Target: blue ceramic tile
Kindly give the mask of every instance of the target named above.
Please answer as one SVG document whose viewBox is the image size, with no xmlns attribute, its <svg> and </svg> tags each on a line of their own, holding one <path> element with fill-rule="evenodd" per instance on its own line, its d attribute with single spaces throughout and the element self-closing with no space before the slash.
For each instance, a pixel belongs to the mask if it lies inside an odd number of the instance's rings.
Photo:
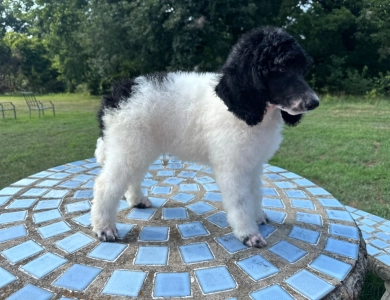
<svg viewBox="0 0 390 300">
<path fill-rule="evenodd" d="M 75 199 L 92 198 L 93 198 L 93 190 L 89 189 L 90 190 L 80 190 L 76 191 L 76 192 L 73 197 Z"/>
<path fill-rule="evenodd" d="M 53 172 L 41 171 L 43 172 L 40 172 L 30 176 L 31 177 L 40 178 L 44 178 L 53 174 Z"/>
<path fill-rule="evenodd" d="M 68 213 L 73 213 L 77 212 L 86 211 L 90 210 L 91 206 L 89 201 L 88 200 L 84 201 L 76 202 L 68 204 L 65 205 L 66 211 Z"/>
<path fill-rule="evenodd" d="M 358 229 L 356 227 L 343 225 L 339 224 L 331 223 L 330 224 L 329 230 L 330 234 L 340 236 L 357 240 L 360 240 Z"/>
<path fill-rule="evenodd" d="M 52 299 L 55 295 L 55 294 L 49 291 L 35 286 L 31 284 L 27 284 L 26 286 L 14 293 L 6 299 L 9 300 L 19 300 L 26 299 L 43 300 L 47 300 Z"/>
<path fill-rule="evenodd" d="M 358 209 L 349 206 L 345 206 L 345 209 L 350 212 L 353 212 L 357 210 Z"/>
<path fill-rule="evenodd" d="M 294 180 L 293 181 L 293 182 L 300 186 L 305 187 L 314 186 L 316 185 L 312 182 L 306 179 L 296 179 Z"/>
<path fill-rule="evenodd" d="M 309 243 L 313 244 L 317 244 L 320 234 L 319 232 L 303 228 L 297 226 L 293 226 L 293 227 L 289 235 L 289 237 L 293 238 Z"/>
<path fill-rule="evenodd" d="M 221 266 L 215 267 L 210 268 L 200 269 L 194 271 L 200 286 L 202 290 L 203 294 L 208 294 L 210 293 L 226 291 L 234 289 L 238 286 L 237 285 L 234 279 L 225 266 Z"/>
<path fill-rule="evenodd" d="M 0 206 L 1 206 L 7 203 L 11 198 L 10 196 L 0 196 Z"/>
<path fill-rule="evenodd" d="M 118 239 L 122 239 L 137 225 L 132 224 L 122 223 L 116 223 L 116 227 L 118 231 Z"/>
<path fill-rule="evenodd" d="M 59 186 L 59 187 L 70 188 L 74 189 L 75 188 L 81 185 L 82 183 L 83 182 L 70 180 L 65 182 L 60 185 Z"/>
<path fill-rule="evenodd" d="M 358 255 L 358 245 L 356 244 L 351 243 L 334 239 L 332 238 L 328 238 L 325 248 L 326 251 L 355 259 L 357 259 Z"/>
<path fill-rule="evenodd" d="M 286 178 L 288 179 L 292 179 L 301 178 L 301 176 L 291 172 L 285 172 L 287 173 L 283 173 L 279 174 Z"/>
<path fill-rule="evenodd" d="M 18 263 L 18 262 L 23 260 L 36 254 L 44 250 L 45 249 L 35 242 L 31 240 L 30 240 L 10 248 L 6 250 L 2 251 L 2 255 L 12 264 Z"/>
<path fill-rule="evenodd" d="M 355 220 L 357 220 L 362 217 L 360 216 L 359 216 L 353 213 L 350 213 L 351 217 Z"/>
<path fill-rule="evenodd" d="M 179 163 L 169 163 L 167 166 L 167 168 L 172 169 L 182 169 L 183 167 L 183 165 Z"/>
<path fill-rule="evenodd" d="M 267 260 L 263 257 L 259 255 L 253 255 L 253 256 L 237 261 L 237 265 L 254 280 L 257 281 L 265 278 L 275 274 L 279 272 L 279 269 L 277 268 Z"/>
<path fill-rule="evenodd" d="M 232 254 L 245 249 L 248 249 L 248 247 L 244 245 L 241 241 L 236 238 L 233 233 L 232 233 L 216 238 L 216 241 L 221 244 L 222 247 L 227 251 Z"/>
<path fill-rule="evenodd" d="M 4 224 L 22 221 L 25 220 L 25 219 L 27 215 L 27 210 L 22 210 L 24 211 L 19 211 L 7 213 L 4 213 L 0 214 L 0 224 Z"/>
<path fill-rule="evenodd" d="M 342 208 L 344 206 L 336 199 L 319 198 L 318 197 L 318 201 L 323 205 L 321 206 L 328 207 L 338 207 Z"/>
<path fill-rule="evenodd" d="M 157 176 L 174 176 L 174 173 L 176 173 L 172 170 L 162 170 L 157 172 Z"/>
<path fill-rule="evenodd" d="M 17 278 L 17 277 L 12 274 L 6 270 L 0 267 L 0 289 L 12 282 L 18 279 Z"/>
<path fill-rule="evenodd" d="M 62 250 L 68 253 L 73 253 L 77 251 L 95 241 L 93 238 L 80 232 L 76 233 L 56 242 L 55 245 Z"/>
<path fill-rule="evenodd" d="M 81 225 L 85 227 L 87 227 L 91 225 L 91 214 L 89 211 L 89 213 L 73 218 L 72 220 Z"/>
<path fill-rule="evenodd" d="M 130 208 L 129 203 L 128 205 L 127 201 L 121 200 L 120 199 L 118 207 L 118 211 L 121 211 L 125 209 Z"/>
<path fill-rule="evenodd" d="M 299 190 L 284 190 L 284 193 L 290 198 L 308 198 L 306 194 L 303 191 Z"/>
<path fill-rule="evenodd" d="M 279 167 L 273 166 L 271 166 L 267 168 L 268 171 L 276 173 L 284 172 L 287 171 Z"/>
<path fill-rule="evenodd" d="M 203 243 L 198 243 L 181 246 L 178 247 L 183 261 L 186 264 L 196 263 L 207 262 L 214 260 L 214 257 L 206 242 L 201 242 Z"/>
<path fill-rule="evenodd" d="M 100 166 L 100 164 L 98 163 L 91 163 L 83 165 L 84 168 L 90 169 L 95 168 Z"/>
<path fill-rule="evenodd" d="M 68 172 L 74 174 L 79 173 L 86 170 L 85 168 L 79 167 L 74 167 L 76 168 L 71 168 L 66 170 L 66 172 Z"/>
<path fill-rule="evenodd" d="M 203 166 L 192 164 L 193 165 L 189 165 L 186 169 L 199 171 L 203 169 L 205 167 Z"/>
<path fill-rule="evenodd" d="M 302 270 L 291 276 L 284 281 L 294 289 L 308 298 L 315 300 L 320 299 L 332 291 L 335 287 L 317 276 L 306 270 Z"/>
<path fill-rule="evenodd" d="M 359 226 L 358 226 L 361 230 L 367 232 L 367 233 L 371 233 L 375 231 L 376 231 L 376 229 L 370 226 L 366 225 L 361 225 Z"/>
<path fill-rule="evenodd" d="M 48 189 L 42 188 L 31 188 L 26 192 L 22 194 L 22 196 L 27 197 L 37 197 L 42 195 L 48 191 Z"/>
<path fill-rule="evenodd" d="M 182 193 L 180 193 L 171 198 L 172 199 L 176 201 L 182 202 L 183 203 L 187 203 L 194 199 L 195 197 L 194 195 L 190 194 Z"/>
<path fill-rule="evenodd" d="M 67 173 L 56 173 L 52 175 L 47 178 L 54 179 L 63 179 L 71 175 Z"/>
<path fill-rule="evenodd" d="M 221 193 L 211 192 L 206 192 L 204 197 L 203 200 L 205 200 L 215 202 L 222 202 L 222 197 Z"/>
<path fill-rule="evenodd" d="M 51 191 L 42 197 L 47 198 L 61 198 L 65 197 L 66 194 L 69 193 L 69 190 L 51 190 Z"/>
<path fill-rule="evenodd" d="M 290 182 L 286 181 L 282 181 L 278 182 L 273 183 L 279 188 L 285 189 L 286 188 L 295 188 L 296 186 Z"/>
<path fill-rule="evenodd" d="M 168 200 L 164 198 L 152 197 L 148 197 L 149 201 L 151 202 L 153 207 L 162 207 L 167 201 Z"/>
<path fill-rule="evenodd" d="M 285 207 L 283 201 L 279 199 L 263 198 L 262 201 L 262 205 L 266 207 L 271 207 L 280 208 L 284 209 Z"/>
<path fill-rule="evenodd" d="M 181 235 L 183 238 L 187 238 L 199 236 L 209 235 L 209 233 L 206 229 L 201 222 L 197 221 L 193 222 L 181 224 L 178 224 L 177 226 Z"/>
<path fill-rule="evenodd" d="M 377 259 L 382 262 L 388 266 L 390 266 L 390 255 L 385 254 L 383 255 L 376 256 Z"/>
<path fill-rule="evenodd" d="M 7 187 L 0 190 L 0 196 L 9 196 L 7 195 L 11 196 L 16 194 L 24 188 L 9 187 Z"/>
<path fill-rule="evenodd" d="M 226 228 L 229 226 L 229 222 L 228 224 L 226 213 L 222 211 L 219 212 L 208 217 L 206 219 L 210 222 L 221 228 Z"/>
<path fill-rule="evenodd" d="M 367 218 L 364 218 L 358 222 L 371 226 L 376 224 L 378 223 L 372 220 Z"/>
<path fill-rule="evenodd" d="M 156 273 L 155 280 L 154 284 L 153 297 L 187 297 L 191 296 L 191 287 L 190 272 L 175 272 L 173 273 Z"/>
<path fill-rule="evenodd" d="M 159 182 L 150 179 L 146 179 L 142 181 L 141 186 L 144 187 L 150 187 L 156 184 L 157 183 Z"/>
<path fill-rule="evenodd" d="M 306 255 L 307 253 L 306 251 L 299 248 L 286 241 L 281 241 L 269 248 L 268 250 L 280 257 L 291 263 L 294 263 Z"/>
<path fill-rule="evenodd" d="M 45 180 L 35 185 L 37 187 L 52 187 L 56 185 L 61 182 L 58 180 Z"/>
<path fill-rule="evenodd" d="M 388 233 L 390 233 L 390 227 L 386 225 L 382 224 L 384 225 L 381 225 L 377 227 L 378 229 Z M 359 228 L 361 228 L 360 226 Z"/>
<path fill-rule="evenodd" d="M 154 186 L 151 191 L 152 194 L 170 194 L 171 192 L 171 187 L 159 186 Z"/>
<path fill-rule="evenodd" d="M 3 229 L 0 229 L 0 243 L 7 241 L 14 240 L 20 237 L 28 236 L 27 235 L 27 231 L 24 225 L 20 225 L 16 226 Z"/>
<path fill-rule="evenodd" d="M 62 171 L 69 168 L 70 167 L 63 165 L 59 165 L 61 166 L 57 166 L 49 169 L 51 171 L 55 171 L 57 172 Z"/>
<path fill-rule="evenodd" d="M 159 165 L 164 164 L 164 163 L 162 159 L 158 159 L 156 160 L 151 164 L 155 165 Z"/>
<path fill-rule="evenodd" d="M 44 239 L 48 238 L 64 233 L 72 230 L 70 226 L 65 222 L 64 221 L 60 221 L 60 222 L 55 223 L 45 226 L 41 227 L 37 229 L 38 232 L 41 236 Z"/>
<path fill-rule="evenodd" d="M 334 210 L 326 209 L 326 212 L 329 218 L 330 219 L 342 221 L 354 222 L 353 218 L 351 217 L 349 212 L 345 211 L 338 210 Z"/>
<path fill-rule="evenodd" d="M 265 238 L 266 238 L 272 233 L 276 230 L 276 228 L 267 224 L 261 224 L 263 225 L 258 225 L 259 231 L 261 235 Z"/>
<path fill-rule="evenodd" d="M 322 273 L 326 274 L 335 278 L 341 281 L 344 280 L 352 268 L 352 266 L 346 263 L 328 256 L 326 255 L 320 254 L 309 266 L 314 269 Z"/>
<path fill-rule="evenodd" d="M 315 188 L 306 188 L 306 190 L 310 192 L 312 195 L 317 196 L 330 196 L 331 194 L 324 189 L 322 188 L 317 187 Z"/>
<path fill-rule="evenodd" d="M 189 205 L 187 205 L 187 209 L 188 208 L 195 213 L 199 215 L 201 215 L 211 211 L 215 210 L 216 208 L 210 205 L 205 202 L 200 201 Z"/>
<path fill-rule="evenodd" d="M 133 208 L 133 209 L 127 216 L 128 219 L 144 220 L 145 221 L 149 220 L 154 214 L 156 211 L 156 209 L 152 208 L 146 208 L 142 209 L 138 208 Z"/>
<path fill-rule="evenodd" d="M 6 209 L 19 209 L 28 208 L 32 206 L 37 200 L 38 199 L 16 199 L 18 200 L 14 200 L 11 204 L 6 207 Z"/>
<path fill-rule="evenodd" d="M 166 241 L 168 240 L 169 232 L 169 227 L 163 226 L 147 226 L 143 227 L 140 233 L 139 240 L 142 241 L 155 241 L 159 242 Z"/>
<path fill-rule="evenodd" d="M 52 253 L 49 252 L 37 258 L 22 266 L 21 267 L 20 269 L 26 272 L 35 278 L 40 279 L 56 269 L 67 262 L 67 260 L 62 257 Z"/>
<path fill-rule="evenodd" d="M 78 175 L 75 177 L 71 179 L 74 181 L 80 181 L 84 183 L 93 178 L 95 177 L 91 175 L 80 174 L 82 175 Z"/>
<path fill-rule="evenodd" d="M 93 188 L 95 183 L 95 182 L 96 181 L 92 180 L 90 181 L 89 181 L 81 187 L 85 188 Z"/>
<path fill-rule="evenodd" d="M 212 183 L 207 183 L 209 184 L 204 184 L 203 187 L 204 188 L 206 192 L 210 192 L 219 191 L 219 189 L 217 185 L 218 184 Z"/>
<path fill-rule="evenodd" d="M 374 235 L 379 238 L 387 242 L 389 242 L 390 240 L 390 235 L 387 234 L 382 232 L 377 232 L 379 233 L 375 233 Z"/>
<path fill-rule="evenodd" d="M 268 174 L 264 174 L 265 177 L 270 180 L 281 180 L 285 179 L 281 176 L 277 174 L 270 173 Z"/>
<path fill-rule="evenodd" d="M 283 288 L 276 284 L 263 289 L 261 289 L 250 294 L 250 297 L 254 300 L 276 299 L 279 300 L 294 300 L 294 298 L 289 295 Z"/>
<path fill-rule="evenodd" d="M 167 265 L 168 261 L 168 257 L 169 249 L 167 246 L 143 246 L 139 247 L 138 251 L 134 260 L 134 265 Z"/>
<path fill-rule="evenodd" d="M 67 164 L 73 167 L 79 166 L 84 164 L 87 162 L 81 161 L 77 161 L 73 162 Z"/>
<path fill-rule="evenodd" d="M 210 169 L 212 168 L 207 168 L 202 171 L 209 174 L 213 174 L 212 170 Z"/>
<path fill-rule="evenodd" d="M 188 218 L 188 217 L 186 209 L 181 207 L 177 207 L 173 208 L 163 208 L 162 213 L 163 219 L 166 220 L 189 219 Z"/>
<path fill-rule="evenodd" d="M 115 261 L 123 252 L 128 246 L 128 245 L 116 243 L 104 242 L 102 242 L 92 250 L 87 256 L 88 257 L 111 262 Z"/>
<path fill-rule="evenodd" d="M 148 273 L 140 271 L 120 270 L 115 270 L 112 275 L 107 282 L 102 292 L 102 294 L 121 296 L 134 297 L 138 297 L 140 291 Z M 131 282 L 131 284 L 128 283 Z"/>
<path fill-rule="evenodd" d="M 188 178 L 194 178 L 197 174 L 197 172 L 184 171 L 178 174 L 179 177 Z"/>
<path fill-rule="evenodd" d="M 382 249 L 390 247 L 390 244 L 387 243 L 383 241 L 378 239 L 373 239 L 375 240 L 371 240 L 369 243 L 374 246 L 378 248 Z"/>
<path fill-rule="evenodd" d="M 98 175 L 100 173 L 101 169 L 102 168 L 98 168 L 94 169 L 86 173 L 93 175 Z"/>
<path fill-rule="evenodd" d="M 184 181 L 184 179 L 176 177 L 170 177 L 166 179 L 162 182 L 166 184 L 177 185 Z"/>
<path fill-rule="evenodd" d="M 31 179 L 26 178 L 22 179 L 12 184 L 12 185 L 19 186 L 27 186 L 32 184 L 38 180 L 39 179 Z"/>
<path fill-rule="evenodd" d="M 263 195 L 266 196 L 279 196 L 275 189 L 271 188 L 267 188 L 263 187 L 262 190 Z"/>
<path fill-rule="evenodd" d="M 179 187 L 180 192 L 195 192 L 199 191 L 199 187 L 198 184 L 180 184 Z"/>
<path fill-rule="evenodd" d="M 64 288 L 69 290 L 84 291 L 101 272 L 102 270 L 101 268 L 93 267 L 79 264 L 75 264 L 71 267 L 63 274 L 56 280 L 51 284 L 54 286 Z"/>
<path fill-rule="evenodd" d="M 205 184 L 214 182 L 215 180 L 212 178 L 208 176 L 204 176 L 200 177 L 197 177 L 193 180 L 201 184 Z"/>
<path fill-rule="evenodd" d="M 312 201 L 308 200 L 291 199 L 291 203 L 292 207 L 297 208 L 307 209 L 311 210 L 315 210 L 315 207 Z"/>
<path fill-rule="evenodd" d="M 58 209 L 52 209 L 54 210 L 50 210 L 33 214 L 33 220 L 35 224 L 43 223 L 44 222 L 57 219 L 62 217 Z"/>
<path fill-rule="evenodd" d="M 361 231 L 363 239 L 366 240 L 373 238 L 371 237 L 373 236 L 363 231 Z"/>
<path fill-rule="evenodd" d="M 36 206 L 35 206 L 33 210 L 36 211 L 36 210 L 40 210 L 53 209 L 58 208 L 61 203 L 62 200 L 60 199 L 54 199 L 50 200 L 42 200 L 38 202 Z"/>
<path fill-rule="evenodd" d="M 182 161 L 176 158 L 170 158 L 168 162 L 171 163 L 182 163 Z M 166 158 L 161 158 L 164 159 L 166 160 L 168 158 L 164 157 Z"/>
<path fill-rule="evenodd" d="M 151 165 L 150 167 L 149 165 L 149 170 L 162 170 L 163 168 L 163 166 L 161 165 Z"/>
<path fill-rule="evenodd" d="M 385 219 L 375 215 L 371 215 L 371 214 L 367 216 L 369 218 L 375 221 L 376 222 L 381 222 L 385 220 Z"/>
<path fill-rule="evenodd" d="M 281 225 L 284 221 L 286 217 L 286 213 L 272 210 L 264 209 L 264 211 L 267 215 L 269 219 L 273 222 L 280 223 Z"/>
</svg>

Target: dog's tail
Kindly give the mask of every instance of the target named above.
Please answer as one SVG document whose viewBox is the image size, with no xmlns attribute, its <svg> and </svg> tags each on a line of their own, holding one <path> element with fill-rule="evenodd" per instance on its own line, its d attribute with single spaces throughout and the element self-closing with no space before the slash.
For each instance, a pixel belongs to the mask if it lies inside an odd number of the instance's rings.
<svg viewBox="0 0 390 300">
<path fill-rule="evenodd" d="M 94 154 L 97 161 L 100 165 L 103 165 L 105 160 L 105 150 L 103 137 L 99 137 L 97 140 L 96 149 Z"/>
</svg>

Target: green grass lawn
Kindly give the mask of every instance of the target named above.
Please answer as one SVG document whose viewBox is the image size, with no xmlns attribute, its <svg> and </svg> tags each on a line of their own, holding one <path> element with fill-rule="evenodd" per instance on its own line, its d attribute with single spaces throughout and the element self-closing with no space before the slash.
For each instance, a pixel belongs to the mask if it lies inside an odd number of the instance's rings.
<svg viewBox="0 0 390 300">
<path fill-rule="evenodd" d="M 367 101 L 363 99 L 338 99 L 323 100 L 320 107 L 303 118 L 302 123 L 295 128 L 286 128 L 282 146 L 270 163 L 296 173 L 314 182 L 331 193 L 344 204 L 358 208 L 390 220 L 390 100 Z M 11 101 L 17 106 L 17 120 L 13 119 L 10 112 L 6 119 L 0 119 L 0 189 L 18 180 L 40 171 L 69 162 L 92 157 L 98 132 L 95 114 L 99 104 L 99 98 L 80 95 L 55 95 L 36 97 L 42 101 L 52 100 L 56 108 L 56 117 L 53 117 L 51 111 L 46 111 L 46 116 L 39 119 L 37 112 L 33 112 L 33 118 L 28 118 L 28 110 L 22 97 L 0 97 L 0 102 Z M 384 291 L 383 281 L 369 273 L 361 299 L 380 299 Z"/>
</svg>

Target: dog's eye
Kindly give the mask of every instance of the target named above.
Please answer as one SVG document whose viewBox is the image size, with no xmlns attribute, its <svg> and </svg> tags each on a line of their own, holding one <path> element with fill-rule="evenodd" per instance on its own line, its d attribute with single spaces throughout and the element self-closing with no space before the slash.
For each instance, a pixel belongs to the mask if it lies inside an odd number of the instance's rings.
<svg viewBox="0 0 390 300">
<path fill-rule="evenodd" d="M 279 70 L 281 72 L 286 72 L 286 68 L 284 67 L 280 67 Z"/>
</svg>

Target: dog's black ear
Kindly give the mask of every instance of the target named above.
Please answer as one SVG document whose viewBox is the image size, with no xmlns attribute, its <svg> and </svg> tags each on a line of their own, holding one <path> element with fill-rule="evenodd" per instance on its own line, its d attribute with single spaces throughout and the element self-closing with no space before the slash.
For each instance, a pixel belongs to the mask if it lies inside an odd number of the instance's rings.
<svg viewBox="0 0 390 300">
<path fill-rule="evenodd" d="M 256 125 L 262 121 L 267 108 L 267 96 L 261 89 L 260 82 L 256 87 L 253 76 L 251 71 L 245 72 L 241 70 L 237 70 L 230 68 L 225 68 L 218 84 L 215 89 L 216 93 L 224 102 L 228 108 L 235 116 L 244 121 L 250 126 Z"/>
<path fill-rule="evenodd" d="M 299 124 L 303 116 L 303 114 L 294 115 L 290 115 L 290 114 L 282 110 L 281 113 L 283 119 L 285 123 L 289 126 L 295 126 Z"/>
</svg>

